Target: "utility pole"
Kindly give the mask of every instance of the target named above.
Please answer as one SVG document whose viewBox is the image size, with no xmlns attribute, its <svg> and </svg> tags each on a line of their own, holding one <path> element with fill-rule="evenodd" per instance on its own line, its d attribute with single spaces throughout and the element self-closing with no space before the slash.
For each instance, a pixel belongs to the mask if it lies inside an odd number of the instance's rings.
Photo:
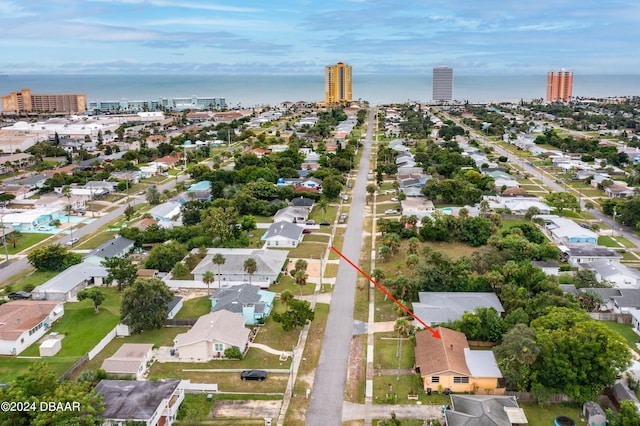
<svg viewBox="0 0 640 426">
<path fill-rule="evenodd" d="M 5 251 L 5 255 L 7 263 L 9 260 L 8 249 L 7 245 L 6 238 L 5 230 L 3 220 L 4 215 L 2 216 L 0 216 L 0 226 L 2 229 L 2 235 L 3 243 Z"/>
</svg>

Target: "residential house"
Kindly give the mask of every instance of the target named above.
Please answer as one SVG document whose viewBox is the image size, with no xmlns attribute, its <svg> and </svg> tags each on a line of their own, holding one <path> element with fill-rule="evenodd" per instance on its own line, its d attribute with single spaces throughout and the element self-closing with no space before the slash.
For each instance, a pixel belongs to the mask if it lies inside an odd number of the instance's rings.
<svg viewBox="0 0 640 426">
<path fill-rule="evenodd" d="M 75 300 L 77 293 L 88 286 L 97 285 L 102 285 L 103 279 L 107 277 L 108 273 L 104 267 L 92 264 L 93 263 L 84 262 L 70 267 L 41 285 L 35 288 L 32 292 L 33 300 L 68 301 Z"/>
<path fill-rule="evenodd" d="M 583 293 L 591 292 L 600 296 L 604 303 L 600 310 L 615 312 L 613 313 L 631 313 L 640 309 L 640 289 L 636 288 L 582 288 L 574 290 L 577 298 Z"/>
<path fill-rule="evenodd" d="M 168 310 L 167 319 L 173 319 L 178 312 L 182 309 L 183 305 L 183 298 L 179 296 L 174 296 L 172 300 L 172 301 L 169 302 L 168 306 Z"/>
<path fill-rule="evenodd" d="M 19 179 L 14 178 L 12 179 L 5 179 L 4 182 L 6 184 L 11 184 L 20 185 L 26 187 L 30 190 L 39 189 L 43 187 L 46 180 L 50 178 L 53 175 L 44 173 L 39 173 L 41 174 L 37 174 Z"/>
<path fill-rule="evenodd" d="M 418 292 L 419 302 L 412 303 L 414 314 L 428 325 L 441 324 L 462 319 L 462 315 L 466 312 L 472 312 L 479 308 L 494 308 L 498 313 L 502 314 L 504 310 L 496 294 L 492 292 Z"/>
<path fill-rule="evenodd" d="M 103 362 L 101 367 L 105 372 L 113 375 L 133 377 L 138 380 L 142 379 L 146 370 L 147 362 L 151 359 L 153 344 L 145 344 L 125 343 L 110 357 L 106 358 Z"/>
<path fill-rule="evenodd" d="M 291 204 L 295 207 L 300 208 L 304 208 L 310 211 L 313 207 L 315 202 L 313 199 L 304 197 L 302 196 L 298 196 L 300 197 L 296 197 L 291 200 Z"/>
<path fill-rule="evenodd" d="M 285 221 L 281 221 L 270 225 L 266 233 L 261 238 L 267 247 L 282 248 L 295 248 L 302 240 L 304 227 Z"/>
<path fill-rule="evenodd" d="M 249 276 L 244 269 L 244 263 L 247 259 L 252 258 L 256 261 L 257 268 L 256 272 L 251 278 L 251 284 L 263 288 L 267 288 L 272 283 L 276 282 L 285 265 L 288 254 L 287 250 L 245 249 L 209 248 L 206 255 L 203 259 L 192 271 L 195 280 L 202 281 L 203 274 L 207 271 L 212 271 L 216 276 L 216 280 L 212 286 L 216 288 L 233 286 L 249 282 Z M 218 275 L 218 265 L 213 264 L 212 259 L 217 254 L 221 254 L 225 259 L 224 264 L 220 265 L 220 275 Z M 193 253 L 197 253 L 197 249 L 194 249 Z"/>
<path fill-rule="evenodd" d="M 56 209 L 44 208 L 35 208 L 37 209 L 23 210 L 15 210 L 11 209 L 5 211 L 10 212 L 3 215 L 3 221 L 4 225 L 23 232 L 28 232 L 33 231 L 42 226 L 48 226 L 51 221 L 58 219 L 59 213 Z"/>
<path fill-rule="evenodd" d="M 304 224 L 309 216 L 309 209 L 302 207 L 295 207 L 289 206 L 283 208 L 279 210 L 274 214 L 273 219 L 274 223 L 277 223 L 285 221 L 291 223 L 299 223 Z"/>
<path fill-rule="evenodd" d="M 174 168 L 179 164 L 182 158 L 179 154 L 174 156 L 170 155 L 167 155 L 147 164 L 151 165 L 155 164 L 160 168 L 166 169 L 170 169 Z"/>
<path fill-rule="evenodd" d="M 142 381 L 120 380 L 102 380 L 95 388 L 96 393 L 103 396 L 104 406 L 103 419 L 103 426 L 121 426 L 129 422 L 139 422 L 147 426 L 172 426 L 175 422 L 178 410 L 184 398 L 184 390 L 180 385 L 182 380 Z"/>
<path fill-rule="evenodd" d="M 559 276 L 559 263 L 555 261 L 531 261 L 532 266 L 540 268 L 546 274 L 550 276 Z"/>
<path fill-rule="evenodd" d="M 140 178 L 142 177 L 141 172 L 136 170 L 137 171 L 115 171 L 111 173 L 111 178 L 126 182 L 130 186 L 140 183 Z"/>
<path fill-rule="evenodd" d="M 640 273 L 637 269 L 630 268 L 616 261 L 606 260 L 596 260 L 596 261 L 585 263 L 581 263 L 580 266 L 582 269 L 591 270 L 599 283 L 611 285 L 611 286 L 621 288 L 640 288 Z"/>
<path fill-rule="evenodd" d="M 626 182 L 619 181 L 615 181 L 613 185 L 604 188 L 606 195 L 610 198 L 619 198 L 623 199 L 635 195 L 635 187 L 629 187 Z"/>
<path fill-rule="evenodd" d="M 0 155 L 0 174 L 5 174 L 28 167 L 35 164 L 36 160 L 34 156 L 30 154 L 24 153 L 16 153 L 14 154 L 4 155 Z"/>
<path fill-rule="evenodd" d="M 574 267 L 578 266 L 583 263 L 588 263 L 600 260 L 604 260 L 617 261 L 623 257 L 613 249 L 595 244 L 582 244 L 567 244 L 559 245 L 558 248 L 560 249 L 563 260 Z"/>
<path fill-rule="evenodd" d="M 588 229 L 583 228 L 571 219 L 562 218 L 554 215 L 541 215 L 536 217 L 542 218 L 545 222 L 544 228 L 555 242 L 563 244 L 570 243 L 587 243 L 596 244 L 598 239 L 598 234 Z"/>
<path fill-rule="evenodd" d="M 216 289 L 211 296 L 212 302 L 212 312 L 224 310 L 240 314 L 244 316 L 246 320 L 245 325 L 254 325 L 262 321 L 270 314 L 275 296 L 274 292 L 262 290 L 252 285 L 246 284 L 242 284 L 231 288 Z"/>
<path fill-rule="evenodd" d="M 524 426 L 529 424 L 523 409 L 519 407 L 516 396 L 456 395 L 450 395 L 451 403 L 451 408 L 444 412 L 447 426 L 469 426 L 473 425 L 492 426 Z"/>
<path fill-rule="evenodd" d="M 435 207 L 432 201 L 424 197 L 408 197 L 401 201 L 401 209 L 402 215 L 407 216 L 415 215 L 419 217 L 432 214 L 436 211 Z"/>
<path fill-rule="evenodd" d="M 63 302 L 51 302 L 28 300 L 19 300 L 13 301 L 0 305 L 0 355 L 18 355 L 33 343 L 40 339 L 51 326 L 53 322 L 63 316 L 64 312 Z"/>
<path fill-rule="evenodd" d="M 434 338 L 430 330 L 419 331 L 415 335 L 415 369 L 422 379 L 424 391 L 448 389 L 454 393 L 503 394 L 505 389 L 500 387 L 499 380 L 502 376 L 492 351 L 478 350 L 474 351 L 470 350 L 464 333 L 455 331 L 441 327 L 435 329 L 440 335 L 440 339 Z"/>
<path fill-rule="evenodd" d="M 9 185 L 5 184 L 0 184 L 0 194 L 5 195 L 13 195 L 15 200 L 22 200 L 28 197 L 33 194 L 29 188 L 25 186 L 18 184 L 13 184 Z"/>
<path fill-rule="evenodd" d="M 116 257 L 124 257 L 133 250 L 135 241 L 119 236 L 117 236 L 107 241 L 83 257 L 83 262 L 86 262 L 98 265 L 107 258 Z"/>
<path fill-rule="evenodd" d="M 238 348 L 243 354 L 248 347 L 250 330 L 245 327 L 245 319 L 242 315 L 224 310 L 220 310 L 200 317 L 189 331 L 177 335 L 174 341 L 174 348 L 178 358 L 182 361 L 207 361 L 213 359 L 220 359 L 225 357 L 224 353 L 227 348 Z"/>
<path fill-rule="evenodd" d="M 181 204 L 173 202 L 166 202 L 161 204 L 154 206 L 149 212 L 153 219 L 158 220 L 158 225 L 162 227 L 169 228 L 181 223 Z"/>
</svg>

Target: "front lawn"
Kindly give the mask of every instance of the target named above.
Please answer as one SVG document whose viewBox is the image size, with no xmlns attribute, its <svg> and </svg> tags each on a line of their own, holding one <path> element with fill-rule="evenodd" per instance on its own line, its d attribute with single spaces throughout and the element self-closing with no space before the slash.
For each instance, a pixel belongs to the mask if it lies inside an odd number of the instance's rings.
<svg viewBox="0 0 640 426">
<path fill-rule="evenodd" d="M 398 359 L 397 355 L 399 350 L 399 346 L 397 338 L 397 333 L 392 332 L 390 333 L 378 333 L 374 334 L 374 367 L 377 369 L 384 369 L 389 370 L 398 368 Z M 414 348 L 415 344 L 408 338 L 403 338 L 402 343 L 402 349 L 400 367 L 402 369 L 412 369 L 415 363 L 414 354 Z"/>
<path fill-rule="evenodd" d="M 34 288 L 44 283 L 55 276 L 60 272 L 50 271 L 36 271 L 30 267 L 25 270 L 9 278 L 1 284 L 4 286 L 11 286 L 11 292 L 22 290 L 26 288 Z"/>
<path fill-rule="evenodd" d="M 408 400 L 408 394 L 418 394 L 418 400 L 423 404 L 449 405 L 451 401 L 449 397 L 439 394 L 427 395 L 424 391 L 422 385 L 422 380 L 418 374 L 400 375 L 398 381 L 398 374 L 391 375 L 375 375 L 373 378 L 373 402 L 376 404 L 415 404 L 416 400 Z"/>
<path fill-rule="evenodd" d="M 621 324 L 616 322 L 610 321 L 603 321 L 603 323 L 612 330 L 615 331 L 624 337 L 630 347 L 638 352 L 638 348 L 635 344 L 640 341 L 640 336 L 634 332 L 629 324 Z"/>
<path fill-rule="evenodd" d="M 22 233 L 22 235 L 17 241 L 15 247 L 11 243 L 7 242 L 7 249 L 8 253 L 12 255 L 20 252 L 31 247 L 52 236 L 51 234 L 39 233 Z M 2 253 L 4 253 L 4 248 L 2 248 Z"/>
<path fill-rule="evenodd" d="M 608 236 L 599 236 L 597 242 L 597 244 L 602 246 L 615 248 L 619 248 L 622 246 L 619 244 L 610 237 Z"/>
</svg>

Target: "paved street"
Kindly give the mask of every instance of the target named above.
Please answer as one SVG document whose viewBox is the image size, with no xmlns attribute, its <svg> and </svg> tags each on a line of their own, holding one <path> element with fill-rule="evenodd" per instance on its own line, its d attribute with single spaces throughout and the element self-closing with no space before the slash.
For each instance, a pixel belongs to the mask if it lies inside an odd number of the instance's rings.
<svg viewBox="0 0 640 426">
<path fill-rule="evenodd" d="M 350 344 L 353 331 L 353 308 L 357 275 L 357 271 L 346 262 L 341 261 L 338 268 L 335 286 L 326 327 L 318 366 L 316 370 L 313 389 L 306 419 L 309 426 L 341 425 L 342 413 Z M 365 142 L 355 184 L 353 190 L 347 229 L 345 235 L 342 253 L 357 264 L 359 259 L 362 240 L 362 236 L 367 177 L 369 166 L 373 128 L 374 110 L 370 114 Z"/>
</svg>

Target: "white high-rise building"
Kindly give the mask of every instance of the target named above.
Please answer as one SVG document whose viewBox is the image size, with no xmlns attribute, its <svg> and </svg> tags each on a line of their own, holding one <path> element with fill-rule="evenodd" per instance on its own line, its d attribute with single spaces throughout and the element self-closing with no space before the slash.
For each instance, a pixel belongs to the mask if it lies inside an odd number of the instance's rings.
<svg viewBox="0 0 640 426">
<path fill-rule="evenodd" d="M 432 99 L 436 101 L 451 101 L 453 98 L 453 69 L 446 66 L 433 67 L 432 90 Z"/>
</svg>

